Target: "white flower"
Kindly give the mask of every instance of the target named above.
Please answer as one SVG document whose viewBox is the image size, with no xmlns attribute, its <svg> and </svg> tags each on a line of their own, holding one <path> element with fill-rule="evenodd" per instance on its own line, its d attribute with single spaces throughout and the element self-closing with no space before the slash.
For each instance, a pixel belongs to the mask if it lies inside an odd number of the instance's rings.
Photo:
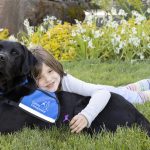
<svg viewBox="0 0 150 150">
<path fill-rule="evenodd" d="M 100 13 L 98 11 L 90 11 L 89 13 L 88 11 L 84 11 L 85 14 L 85 19 L 84 19 L 84 22 L 86 22 L 88 26 L 91 26 L 95 20 L 98 18 L 99 15 L 101 16 L 101 15 L 105 15 L 103 14 L 104 12 L 103 13 L 101 12 Z M 102 14 L 100 15 L 100 14 Z"/>
<path fill-rule="evenodd" d="M 61 20 L 57 20 L 57 24 L 62 24 L 62 21 Z"/>
<path fill-rule="evenodd" d="M 87 23 L 88 26 L 91 26 L 93 22 L 92 20 L 88 20 Z"/>
<path fill-rule="evenodd" d="M 70 40 L 70 44 L 77 44 L 77 42 L 73 40 Z"/>
<path fill-rule="evenodd" d="M 80 31 L 80 33 L 85 33 L 86 31 L 86 29 L 81 28 Z"/>
<path fill-rule="evenodd" d="M 57 20 L 58 19 L 54 16 L 49 16 L 47 15 L 43 20 L 43 22 L 45 22 Z"/>
<path fill-rule="evenodd" d="M 119 43 L 115 40 L 115 38 L 113 38 L 112 40 L 111 38 L 112 45 L 115 46 Z"/>
<path fill-rule="evenodd" d="M 1 32 L 5 29 L 2 28 L 0 28 L 0 32 Z"/>
<path fill-rule="evenodd" d="M 74 31 L 73 30 L 71 35 L 74 37 L 76 36 L 76 32 Z"/>
<path fill-rule="evenodd" d="M 120 50 L 121 49 L 126 45 L 126 41 L 120 41 L 119 46 Z"/>
<path fill-rule="evenodd" d="M 136 16 L 135 21 L 136 24 L 141 24 L 142 21 L 146 20 L 146 17 L 139 14 L 140 15 Z"/>
<path fill-rule="evenodd" d="M 92 34 L 94 35 L 94 38 L 98 38 L 102 36 L 104 33 L 105 32 L 102 32 L 99 30 L 96 31 L 92 30 Z"/>
<path fill-rule="evenodd" d="M 113 15 L 117 15 L 117 12 L 115 8 L 113 7 L 112 6 L 111 13 Z"/>
<path fill-rule="evenodd" d="M 17 37 L 16 39 L 14 35 L 10 35 L 8 39 L 10 41 L 18 42 L 16 41 L 18 41 Z"/>
<path fill-rule="evenodd" d="M 120 22 L 120 24 L 123 24 L 127 25 L 129 23 L 124 19 L 123 18 Z"/>
<path fill-rule="evenodd" d="M 30 26 L 29 23 L 28 19 L 25 19 L 23 25 L 24 23 L 25 28 L 26 27 Z"/>
<path fill-rule="evenodd" d="M 95 18 L 93 14 L 92 16 L 91 12 L 88 16 L 86 16 L 84 21 L 86 22 L 88 26 L 91 26 Z"/>
<path fill-rule="evenodd" d="M 147 13 L 150 13 L 150 8 L 148 8 L 147 11 Z"/>
<path fill-rule="evenodd" d="M 120 43 L 121 36 L 119 35 L 114 34 L 112 40 L 111 41 L 114 47 L 115 46 L 119 44 L 117 43 Z"/>
<path fill-rule="evenodd" d="M 146 17 L 140 14 L 136 11 L 132 11 L 132 15 L 136 17 L 135 20 L 136 25 L 137 24 L 141 24 L 142 21 L 146 20 Z"/>
<path fill-rule="evenodd" d="M 43 24 L 46 25 L 48 25 L 48 28 L 51 28 L 55 26 L 53 25 L 60 24 L 61 24 L 61 21 L 59 20 L 54 16 L 49 16 L 47 15 L 43 20 Z"/>
<path fill-rule="evenodd" d="M 43 20 L 43 22 L 48 22 L 50 19 L 49 15 L 48 17 L 47 15 Z"/>
<path fill-rule="evenodd" d="M 88 48 L 92 48 L 93 49 L 94 48 L 93 44 L 92 39 L 88 42 Z"/>
<path fill-rule="evenodd" d="M 76 29 L 76 34 L 81 34 L 86 32 L 86 29 L 82 28 L 82 26 L 79 26 L 77 30 Z"/>
<path fill-rule="evenodd" d="M 119 35 L 115 37 L 115 40 L 118 42 L 120 42 L 121 36 Z"/>
<path fill-rule="evenodd" d="M 27 29 L 28 35 L 32 35 L 34 32 L 34 27 L 31 26 Z"/>
<path fill-rule="evenodd" d="M 24 26 L 26 27 L 28 35 L 32 35 L 34 32 L 34 27 L 29 25 L 29 23 L 28 19 L 25 19 L 24 22 Z"/>
<path fill-rule="evenodd" d="M 113 39 L 115 38 L 111 39 L 112 45 L 115 46 L 117 44 L 115 39 Z"/>
<path fill-rule="evenodd" d="M 147 47 L 150 48 L 150 43 L 148 43 Z"/>
<path fill-rule="evenodd" d="M 99 38 L 101 34 L 100 33 L 99 31 L 96 31 L 94 35 L 94 38 Z"/>
<path fill-rule="evenodd" d="M 51 15 L 50 20 L 56 20 L 58 19 L 54 16 L 52 16 Z"/>
<path fill-rule="evenodd" d="M 80 21 L 76 19 L 75 20 L 76 24 L 79 25 L 80 24 L 81 26 L 81 21 Z"/>
<path fill-rule="evenodd" d="M 111 14 L 109 15 L 108 16 L 108 20 L 110 23 L 113 19 L 113 18 Z"/>
<path fill-rule="evenodd" d="M 123 9 L 120 9 L 118 13 L 118 15 L 123 16 L 125 16 L 126 18 L 127 14 Z"/>
<path fill-rule="evenodd" d="M 142 33 L 143 38 L 144 37 L 146 36 L 146 35 L 144 31 Z"/>
<path fill-rule="evenodd" d="M 121 33 L 121 34 L 125 34 L 125 28 L 122 28 Z"/>
<path fill-rule="evenodd" d="M 78 28 L 79 33 L 81 32 L 79 31 L 83 29 L 81 21 L 79 21 L 75 19 L 76 25 Z"/>
<path fill-rule="evenodd" d="M 128 41 L 129 41 L 130 44 L 132 44 L 137 47 L 140 45 L 140 41 L 142 41 L 137 37 L 133 37 L 131 36 Z"/>
<path fill-rule="evenodd" d="M 106 25 L 106 26 L 111 27 L 116 29 L 118 27 L 118 23 L 115 21 L 108 21 Z"/>
<path fill-rule="evenodd" d="M 119 54 L 121 49 L 126 45 L 126 41 L 119 41 L 121 42 L 114 43 L 113 46 L 115 46 L 119 44 L 120 45 L 116 47 L 114 51 L 116 54 Z M 116 42 L 115 40 L 114 42 Z M 112 38 L 112 40 L 113 40 L 113 39 Z"/>
<path fill-rule="evenodd" d="M 46 32 L 46 29 L 42 26 L 40 26 L 40 31 L 42 32 Z"/>
<path fill-rule="evenodd" d="M 118 27 L 118 23 L 115 21 L 114 20 L 111 24 L 111 27 L 116 29 Z"/>
<path fill-rule="evenodd" d="M 119 55 L 121 48 L 117 47 L 114 51 L 117 55 L 118 53 Z"/>
<path fill-rule="evenodd" d="M 131 12 L 133 16 L 138 16 L 139 13 L 136 11 L 134 10 Z"/>
<path fill-rule="evenodd" d="M 135 27 L 132 28 L 132 33 L 135 34 L 137 34 L 137 31 Z"/>
<path fill-rule="evenodd" d="M 88 37 L 84 35 L 82 36 L 83 40 L 84 41 L 86 41 L 84 42 L 90 41 L 90 37 Z"/>
<path fill-rule="evenodd" d="M 94 38 L 99 38 L 100 36 L 100 31 L 98 30 L 96 31 L 92 30 L 92 32 L 94 36 Z"/>
<path fill-rule="evenodd" d="M 139 56 L 142 61 L 144 59 L 144 55 L 145 54 L 141 53 L 136 54 Z"/>
</svg>

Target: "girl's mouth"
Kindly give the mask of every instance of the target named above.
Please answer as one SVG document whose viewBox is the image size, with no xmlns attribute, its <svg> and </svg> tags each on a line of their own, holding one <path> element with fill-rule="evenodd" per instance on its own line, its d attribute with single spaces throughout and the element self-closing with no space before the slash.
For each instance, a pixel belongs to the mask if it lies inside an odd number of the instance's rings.
<svg viewBox="0 0 150 150">
<path fill-rule="evenodd" d="M 51 83 L 46 86 L 47 88 L 51 88 L 54 84 L 56 82 L 53 82 Z"/>
</svg>

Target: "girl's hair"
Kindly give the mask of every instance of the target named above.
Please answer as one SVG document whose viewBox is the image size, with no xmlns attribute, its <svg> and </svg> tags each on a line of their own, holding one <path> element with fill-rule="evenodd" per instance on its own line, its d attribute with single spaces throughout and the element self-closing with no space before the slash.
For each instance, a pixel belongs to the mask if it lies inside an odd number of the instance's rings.
<svg viewBox="0 0 150 150">
<path fill-rule="evenodd" d="M 30 49 L 32 53 L 36 58 L 37 60 L 37 64 L 36 62 L 35 66 L 32 71 L 32 75 L 35 79 L 36 78 L 41 74 L 42 70 L 42 64 L 44 63 L 48 66 L 53 70 L 59 74 L 61 78 L 65 75 L 66 75 L 63 68 L 62 64 L 54 58 L 52 54 L 51 54 L 43 48 L 41 46 L 37 46 L 35 47 Z"/>
</svg>

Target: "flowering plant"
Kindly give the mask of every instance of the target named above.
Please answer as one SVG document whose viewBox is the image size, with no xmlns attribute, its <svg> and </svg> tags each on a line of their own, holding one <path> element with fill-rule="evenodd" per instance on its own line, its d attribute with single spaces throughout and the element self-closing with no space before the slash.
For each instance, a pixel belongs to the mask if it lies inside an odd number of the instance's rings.
<svg viewBox="0 0 150 150">
<path fill-rule="evenodd" d="M 124 60 L 139 59 L 144 59 L 149 57 L 150 55 L 150 33 L 149 26 L 150 20 L 147 20 L 145 16 L 141 14 L 140 14 L 136 11 L 132 11 L 132 16 L 129 20 L 125 20 L 128 14 L 123 10 L 122 9 L 117 12 L 117 10 L 113 8 L 112 8 L 111 12 L 106 14 L 106 16 L 102 19 L 102 23 L 105 25 L 100 28 L 97 28 L 94 23 L 93 20 L 95 20 L 95 16 L 93 14 L 88 16 L 84 23 L 78 22 L 77 21 L 76 28 L 72 31 L 72 35 L 74 38 L 75 42 L 77 46 L 76 48 L 77 50 L 77 55 L 78 57 L 78 53 L 80 57 L 88 59 L 95 58 L 99 58 L 103 60 L 110 59 L 120 59 Z M 115 21 L 116 16 L 117 18 L 118 16 L 119 22 Z M 148 8 L 147 13 L 149 13 L 149 9 Z"/>
<path fill-rule="evenodd" d="M 105 13 L 105 16 L 101 20 L 102 25 L 104 26 L 98 27 L 96 25 L 97 16 L 93 14 L 95 13 L 90 14 L 90 12 L 83 22 L 76 20 L 76 25 L 71 25 L 67 23 L 62 24 L 60 20 L 52 16 L 52 17 L 47 16 L 47 17 L 43 19 L 43 23 L 36 27 L 30 26 L 28 20 L 23 21 L 27 31 L 27 32 L 18 33 L 17 37 L 16 39 L 13 35 L 9 36 L 9 40 L 13 40 L 18 41 L 24 44 L 30 48 L 34 45 L 40 45 L 53 54 L 57 59 L 61 60 L 84 59 L 94 59 L 107 60 L 118 59 L 123 60 L 142 59 L 140 60 L 146 59 L 150 57 L 150 32 L 149 28 L 150 22 L 144 15 L 148 16 L 150 13 L 150 8 L 144 14 L 140 14 L 136 11 L 132 11 L 132 15 L 130 19 L 126 20 L 128 18 L 128 14 L 123 10 L 121 9 L 118 11 L 112 7 L 111 12 Z M 0 38 L 5 39 L 8 37 L 8 30 L 2 30 L 0 33 Z"/>
</svg>

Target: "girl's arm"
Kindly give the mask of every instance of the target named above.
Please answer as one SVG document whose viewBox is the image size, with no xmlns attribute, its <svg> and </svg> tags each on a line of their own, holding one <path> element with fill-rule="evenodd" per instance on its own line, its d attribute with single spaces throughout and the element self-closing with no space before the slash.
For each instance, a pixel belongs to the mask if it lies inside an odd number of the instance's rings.
<svg viewBox="0 0 150 150">
<path fill-rule="evenodd" d="M 88 120 L 88 124 L 87 127 L 91 127 L 90 126 L 92 122 L 97 116 L 105 107 L 107 104 L 109 100 L 111 95 L 110 92 L 102 90 L 97 90 L 96 92 L 92 94 L 91 98 L 88 104 L 79 114 L 80 114 L 84 115 L 87 119 Z"/>
<path fill-rule="evenodd" d="M 88 122 L 88 126 L 86 127 L 90 127 L 90 126 L 92 122 L 96 117 L 105 107 L 109 100 L 111 95 L 110 92 L 102 89 L 101 85 L 91 84 L 92 83 L 87 83 L 76 78 L 68 74 L 66 75 L 68 76 L 64 76 L 62 80 L 62 90 L 74 93 L 85 96 L 91 96 L 91 98 L 88 105 L 78 114 L 81 114 L 83 115 L 87 118 Z"/>
</svg>

